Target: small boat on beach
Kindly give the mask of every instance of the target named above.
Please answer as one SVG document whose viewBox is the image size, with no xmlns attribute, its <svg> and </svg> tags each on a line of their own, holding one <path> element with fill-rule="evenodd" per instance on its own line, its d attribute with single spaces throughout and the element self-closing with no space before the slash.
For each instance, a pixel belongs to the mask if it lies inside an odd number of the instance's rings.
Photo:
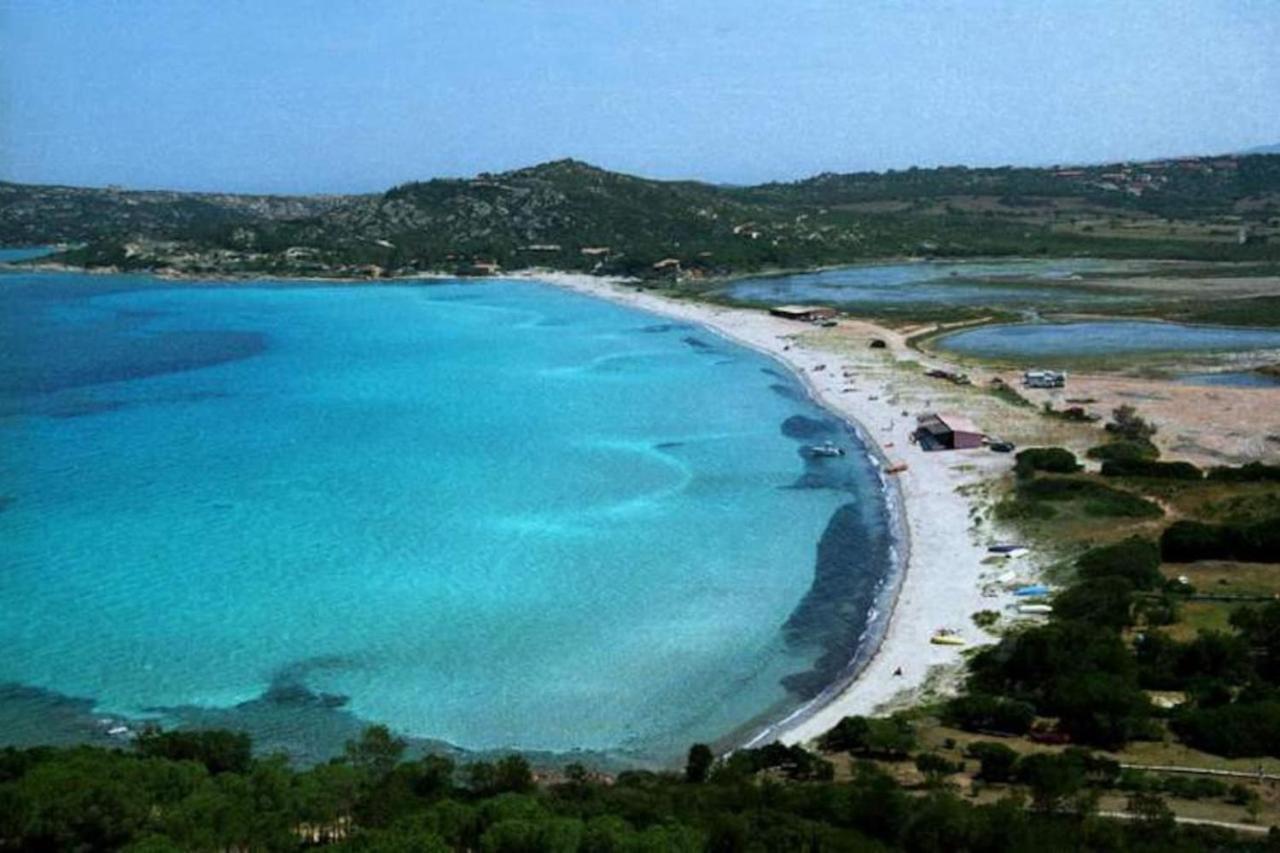
<svg viewBox="0 0 1280 853">
<path fill-rule="evenodd" d="M 807 455 L 817 457 L 840 457 L 846 454 L 844 450 L 830 441 L 826 441 L 821 444 L 808 446 L 806 450 Z"/>
<path fill-rule="evenodd" d="M 940 629 L 931 637 L 930 642 L 935 645 L 962 646 L 966 645 L 966 641 L 955 633 L 955 631 L 948 629 Z"/>
<path fill-rule="evenodd" d="M 988 547 L 988 552 L 995 554 L 1008 554 L 1017 551 L 1025 552 L 1029 550 L 1026 546 L 1018 544 L 996 544 Z"/>
</svg>

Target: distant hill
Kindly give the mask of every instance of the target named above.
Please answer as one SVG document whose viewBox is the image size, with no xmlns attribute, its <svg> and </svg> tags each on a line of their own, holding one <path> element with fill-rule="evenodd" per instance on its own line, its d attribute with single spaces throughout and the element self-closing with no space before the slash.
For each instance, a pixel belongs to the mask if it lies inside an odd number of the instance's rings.
<svg viewBox="0 0 1280 853">
<path fill-rule="evenodd" d="M 1241 153 L 1248 155 L 1252 154 L 1265 155 L 1269 155 L 1280 154 L 1280 143 L 1256 147 L 1247 150 Z"/>
<path fill-rule="evenodd" d="M 86 188 L 46 185 L 27 185 L 0 181 L 0 245 L 26 245 L 85 241 L 115 235 L 145 234 L 156 237 L 179 237 L 220 223 L 265 221 L 316 215 L 346 200 L 340 196 L 273 196 Z"/>
<path fill-rule="evenodd" d="M 371 196 L 257 196 L 88 189 L 0 184 L 0 244 L 89 243 L 64 259 L 86 265 L 212 273 L 263 272 L 285 275 L 381 275 L 433 270 L 482 272 L 534 266 L 638 275 L 696 277 L 772 268 L 792 268 L 901 255 L 1110 254 L 1115 256 L 1245 258 L 1280 256 L 1280 240 L 1269 242 L 1270 219 L 1280 213 L 1280 156 L 1196 157 L 1138 163 L 1042 168 L 938 168 L 869 173 L 825 174 L 797 182 L 733 188 L 692 181 L 659 181 L 611 172 L 579 161 L 561 160 L 498 174 L 408 183 Z M 1248 244 L 1233 248 L 1244 225 Z M 1171 219 L 1192 226 L 1170 229 Z"/>
</svg>

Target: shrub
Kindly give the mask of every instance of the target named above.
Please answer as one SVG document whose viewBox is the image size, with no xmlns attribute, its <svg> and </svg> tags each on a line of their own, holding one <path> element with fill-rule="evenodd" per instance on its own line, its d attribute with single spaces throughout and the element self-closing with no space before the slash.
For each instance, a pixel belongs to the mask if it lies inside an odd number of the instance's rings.
<svg viewBox="0 0 1280 853">
<path fill-rule="evenodd" d="M 1120 491 L 1110 491 L 1105 493 L 1100 493 L 1086 500 L 1083 506 L 1085 514 L 1094 517 L 1145 518 L 1160 518 L 1164 513 L 1158 504 L 1131 493 Z"/>
<path fill-rule="evenodd" d="M 1160 547 L 1156 543 L 1135 536 L 1118 543 L 1089 550 L 1076 561 L 1080 579 L 1095 580 L 1106 577 L 1120 577 L 1130 582 L 1135 589 L 1149 590 L 1161 585 L 1165 579 L 1159 570 L 1161 559 Z"/>
<path fill-rule="evenodd" d="M 980 741 L 971 744 L 966 753 L 980 762 L 978 777 L 988 782 L 997 783 L 1006 782 L 1014 777 L 1019 757 L 1017 752 L 1002 743 L 988 741 Z"/>
<path fill-rule="evenodd" d="M 1113 410 L 1113 419 L 1105 427 L 1106 431 L 1122 439 L 1149 441 L 1157 432 L 1156 426 L 1148 423 L 1137 414 L 1133 406 L 1123 405 Z"/>
<path fill-rule="evenodd" d="M 1159 458 L 1159 450 L 1153 443 L 1145 439 L 1119 439 L 1089 449 L 1086 453 L 1087 458 L 1103 461 L 1151 461 Z"/>
<path fill-rule="evenodd" d="M 1138 459 L 1132 460 L 1113 459 L 1102 463 L 1101 472 L 1103 476 L 1126 476 L 1181 480 L 1201 480 L 1204 474 L 1199 468 L 1188 462 L 1181 461 L 1169 462 L 1151 461 Z"/>
<path fill-rule="evenodd" d="M 1137 495 L 1086 479 L 1050 478 L 1038 478 L 1024 483 L 1019 486 L 1020 497 L 1041 501 L 1083 501 L 1083 508 L 1086 514 L 1099 517 L 1153 518 L 1163 516 L 1163 511 L 1158 505 Z"/>
<path fill-rule="evenodd" d="M 1225 550 L 1220 526 L 1191 520 L 1181 520 L 1173 523 L 1161 535 L 1160 545 L 1162 558 L 1170 562 L 1192 562 L 1203 559 L 1213 559 Z"/>
<path fill-rule="evenodd" d="M 988 628 L 994 625 L 999 621 L 1000 615 L 998 611 L 984 609 L 973 614 L 971 618 L 975 625 L 982 628 Z"/>
<path fill-rule="evenodd" d="M 1174 730 L 1182 739 L 1195 748 L 1229 757 L 1250 757 L 1280 754 L 1280 702 L 1256 702 L 1252 703 L 1234 703 L 1211 708 L 1194 709 L 1177 715 L 1172 723 Z"/>
<path fill-rule="evenodd" d="M 905 717 L 894 715 L 887 718 L 870 718 L 859 716 L 845 717 L 819 740 L 822 750 L 829 752 L 849 752 L 854 754 L 893 758 L 903 758 L 915 747 L 915 729 Z"/>
<path fill-rule="evenodd" d="M 997 519 L 1005 521 L 1029 521 L 1048 520 L 1057 517 L 1057 511 L 1050 505 L 1041 501 L 1022 499 L 1015 496 L 1006 499 L 997 504 L 994 509 L 994 513 Z"/>
<path fill-rule="evenodd" d="M 1029 477 L 1036 471 L 1066 474 L 1074 473 L 1080 470 L 1081 466 L 1072 452 L 1061 447 L 1046 447 L 1042 448 L 1030 448 L 1019 452 L 1016 456 L 1015 471 L 1019 477 Z"/>
<path fill-rule="evenodd" d="M 997 696 L 975 693 L 954 698 L 946 706 L 944 716 L 950 724 L 969 731 L 998 732 L 1017 735 L 1026 733 L 1030 729 L 1035 717 L 1034 707 L 1028 703 Z"/>
<path fill-rule="evenodd" d="M 948 775 L 962 771 L 964 767 L 963 763 L 950 761 L 943 756 L 933 752 L 925 752 L 917 755 L 915 759 L 915 765 L 920 772 L 927 775 Z"/>
<path fill-rule="evenodd" d="M 1083 581 L 1067 588 L 1053 598 L 1054 611 L 1058 617 L 1106 627 L 1121 628 L 1132 624 L 1133 585 L 1124 577 L 1106 576 L 1095 580 Z"/>
<path fill-rule="evenodd" d="M 1217 467 L 1210 470 L 1207 477 L 1212 480 L 1235 482 L 1275 482 L 1280 481 L 1280 466 L 1268 465 L 1258 462 L 1253 462 L 1236 468 L 1228 467 Z"/>
<path fill-rule="evenodd" d="M 1162 534 L 1160 544 L 1163 560 L 1170 562 L 1190 562 L 1209 559 L 1232 560 L 1275 563 L 1280 561 L 1280 517 L 1244 524 L 1229 524 L 1217 525 L 1194 521 L 1184 520 L 1173 523 Z"/>
</svg>

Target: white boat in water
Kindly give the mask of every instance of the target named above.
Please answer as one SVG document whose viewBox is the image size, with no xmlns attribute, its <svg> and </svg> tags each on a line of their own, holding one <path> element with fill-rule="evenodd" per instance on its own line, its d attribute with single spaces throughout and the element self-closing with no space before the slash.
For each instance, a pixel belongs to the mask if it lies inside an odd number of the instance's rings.
<svg viewBox="0 0 1280 853">
<path fill-rule="evenodd" d="M 809 446 L 806 450 L 809 455 L 820 457 L 839 457 L 845 455 L 844 449 L 839 447 L 829 440 L 821 444 Z"/>
</svg>

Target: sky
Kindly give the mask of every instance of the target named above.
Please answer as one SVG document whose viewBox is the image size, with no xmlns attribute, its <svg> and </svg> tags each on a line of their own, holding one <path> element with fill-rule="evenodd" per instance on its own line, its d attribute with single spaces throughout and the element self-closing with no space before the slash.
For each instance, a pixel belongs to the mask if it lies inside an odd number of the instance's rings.
<svg viewBox="0 0 1280 853">
<path fill-rule="evenodd" d="M 798 179 L 817 173 L 939 165 L 1046 165 L 1233 151 L 1280 142 L 1280 0 L 924 0 L 722 1 L 704 0 L 351 0 L 0 0 L 0 179 L 34 183 L 285 193 L 377 191 L 408 180 L 499 171 L 567 156 L 641 176 L 743 183 Z"/>
</svg>

